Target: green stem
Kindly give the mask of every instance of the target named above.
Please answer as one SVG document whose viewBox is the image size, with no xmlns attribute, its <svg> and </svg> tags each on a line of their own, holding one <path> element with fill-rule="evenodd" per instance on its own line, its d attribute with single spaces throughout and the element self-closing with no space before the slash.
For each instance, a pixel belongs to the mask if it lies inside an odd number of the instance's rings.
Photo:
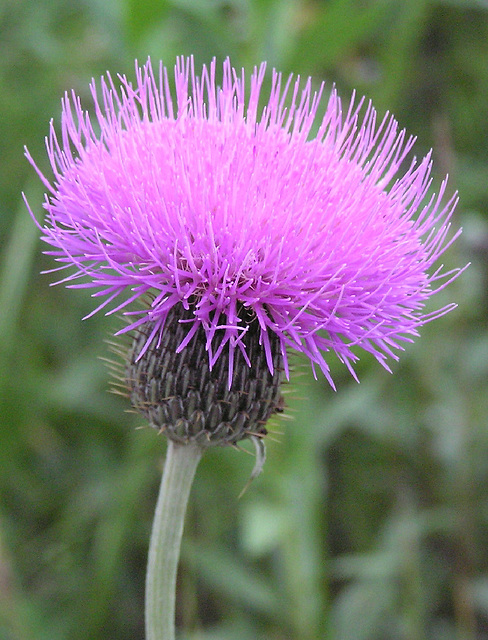
<svg viewBox="0 0 488 640">
<path fill-rule="evenodd" d="M 202 448 L 194 444 L 182 445 L 175 444 L 170 440 L 168 444 L 166 459 L 153 525 L 149 550 L 146 580 L 146 640 L 175 640 L 175 596 L 177 571 L 185 514 L 190 491 L 196 469 L 203 452 Z"/>
</svg>

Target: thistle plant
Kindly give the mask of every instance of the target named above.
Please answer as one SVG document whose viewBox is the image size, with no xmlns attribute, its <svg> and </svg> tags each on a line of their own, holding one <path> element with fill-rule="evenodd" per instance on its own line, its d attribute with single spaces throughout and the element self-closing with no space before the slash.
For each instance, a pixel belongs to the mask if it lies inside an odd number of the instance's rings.
<svg viewBox="0 0 488 640">
<path fill-rule="evenodd" d="M 281 383 L 290 376 L 289 353 L 302 352 L 334 388 L 329 357 L 335 354 L 352 375 L 361 350 L 371 353 L 386 370 L 422 325 L 454 309 L 454 303 L 426 313 L 424 304 L 463 270 L 436 266 L 440 257 L 461 232 L 450 233 L 450 222 L 457 200 L 456 194 L 443 204 L 447 181 L 430 197 L 432 155 L 406 162 L 415 143 L 389 114 L 379 120 L 371 104 L 353 98 L 345 108 L 333 88 L 322 118 L 316 117 L 326 88 L 272 72 L 270 93 L 264 97 L 265 64 L 254 70 L 247 87 L 244 74 L 224 61 L 222 85 L 217 85 L 215 60 L 197 76 L 192 59 L 179 58 L 175 66 L 174 87 L 165 66 L 154 72 L 150 62 L 136 69 L 136 80 L 106 77 L 91 85 L 94 119 L 74 92 L 63 96 L 60 136 L 52 123 L 46 146 L 54 177 L 46 178 L 26 151 L 46 188 L 44 223 L 37 223 L 62 276 L 59 282 L 73 288 L 96 288 L 92 296 L 101 300 L 92 312 L 121 313 L 128 319 L 118 333 L 132 335 L 132 346 L 127 350 L 124 379 L 131 402 L 168 441 L 167 456 L 150 544 L 146 590 L 146 631 L 148 640 L 173 640 L 176 574 L 185 510 L 194 474 L 202 453 L 212 446 L 234 445 L 248 437 L 256 444 L 258 470 L 264 458 L 263 445 L 268 418 L 282 409 Z"/>
</svg>

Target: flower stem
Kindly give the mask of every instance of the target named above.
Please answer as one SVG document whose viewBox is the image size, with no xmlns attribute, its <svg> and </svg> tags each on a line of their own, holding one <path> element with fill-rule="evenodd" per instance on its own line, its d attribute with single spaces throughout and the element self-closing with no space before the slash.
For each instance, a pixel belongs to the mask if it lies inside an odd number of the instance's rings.
<svg viewBox="0 0 488 640">
<path fill-rule="evenodd" d="M 178 445 L 169 440 L 161 486 L 156 508 L 149 550 L 146 580 L 146 640 L 175 640 L 175 601 L 176 581 L 184 519 L 191 486 L 197 466 L 204 450 L 196 444 Z"/>
</svg>

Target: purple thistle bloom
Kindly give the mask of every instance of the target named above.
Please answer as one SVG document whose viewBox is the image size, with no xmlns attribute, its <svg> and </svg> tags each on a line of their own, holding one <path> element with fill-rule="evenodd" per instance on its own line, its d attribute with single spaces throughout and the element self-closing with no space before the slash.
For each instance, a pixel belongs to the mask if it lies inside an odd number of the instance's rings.
<svg viewBox="0 0 488 640">
<path fill-rule="evenodd" d="M 52 124 L 46 146 L 54 175 L 53 184 L 37 170 L 48 191 L 44 204 L 47 214 L 41 238 L 55 249 L 48 252 L 65 268 L 76 268 L 61 281 L 72 287 L 100 287 L 93 295 L 104 299 L 93 314 L 123 294 L 123 301 L 107 313 L 122 310 L 133 318 L 120 334 L 150 322 L 151 329 L 146 345 L 162 334 L 169 311 L 177 304 L 191 310 L 190 329 L 177 351 L 183 350 L 202 326 L 211 367 L 226 349 L 231 376 L 234 351 L 239 348 L 250 366 L 242 338 L 253 316 L 272 373 L 271 333 L 278 338 L 287 375 L 287 347 L 303 353 L 320 368 L 334 387 L 324 354 L 333 351 L 354 375 L 355 345 L 373 354 L 384 368 L 404 341 L 412 341 L 420 326 L 454 308 L 453 304 L 425 314 L 424 303 L 460 273 L 459 269 L 444 272 L 433 265 L 461 232 L 448 236 L 456 195 L 444 207 L 441 203 L 447 182 L 443 181 L 438 195 L 427 199 L 432 164 L 430 154 L 400 174 L 401 166 L 414 143 L 389 114 L 379 122 L 371 104 L 351 103 L 345 112 L 334 88 L 322 120 L 316 123 L 323 87 L 315 94 L 309 78 L 304 84 L 273 72 L 270 96 L 264 109 L 258 108 L 266 65 L 254 69 L 247 98 L 244 72 L 238 73 L 227 60 L 224 64 L 222 87 L 217 86 L 215 61 L 197 77 L 192 59 L 180 58 L 175 67 L 176 101 L 172 98 L 166 67 L 154 75 L 150 62 L 137 70 L 134 86 L 123 76 L 118 89 L 110 76 L 101 80 L 101 92 L 91 83 L 96 119 L 94 123 L 74 92 L 63 98 L 61 134 L 59 139 Z M 126 305 L 139 300 L 139 308 L 128 312 Z"/>
</svg>

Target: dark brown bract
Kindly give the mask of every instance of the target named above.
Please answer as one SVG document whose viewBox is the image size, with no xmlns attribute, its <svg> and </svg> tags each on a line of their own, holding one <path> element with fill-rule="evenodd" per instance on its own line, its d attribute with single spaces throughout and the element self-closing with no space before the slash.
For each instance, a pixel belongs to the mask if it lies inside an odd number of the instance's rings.
<svg viewBox="0 0 488 640">
<path fill-rule="evenodd" d="M 201 326 L 194 337 L 182 351 L 177 354 L 177 349 L 184 339 L 191 325 L 183 320 L 193 317 L 193 308 L 185 311 L 181 304 L 171 310 L 160 339 L 157 334 L 139 360 L 138 356 L 147 342 L 152 326 L 144 324 L 135 336 L 126 364 L 126 379 L 133 407 L 145 416 L 153 427 L 163 432 L 172 440 L 182 444 L 192 442 L 205 446 L 234 444 L 251 435 L 266 436 L 265 424 L 274 413 L 282 410 L 281 384 L 283 377 L 283 362 L 279 340 L 272 335 L 270 345 L 273 355 L 273 375 L 269 371 L 264 346 L 259 343 L 260 334 L 258 320 L 250 321 L 243 340 L 252 367 L 248 365 L 239 349 L 235 349 L 230 379 L 228 352 L 224 351 L 210 371 L 206 346 L 206 334 Z"/>
</svg>

